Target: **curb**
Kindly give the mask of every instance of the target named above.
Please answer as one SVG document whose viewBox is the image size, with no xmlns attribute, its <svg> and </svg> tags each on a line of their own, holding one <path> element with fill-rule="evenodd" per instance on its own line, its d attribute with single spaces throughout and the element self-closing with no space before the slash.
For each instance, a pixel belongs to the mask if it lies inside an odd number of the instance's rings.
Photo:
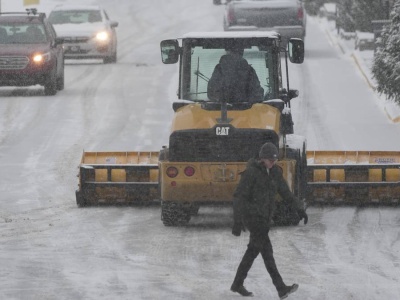
<svg viewBox="0 0 400 300">
<path fill-rule="evenodd" d="M 400 110 L 399 106 L 393 103 L 389 104 L 384 106 L 384 110 L 390 120 L 394 123 L 400 123 Z M 395 107 L 393 108 L 394 112 L 389 110 L 391 110 L 390 106 L 392 105 Z"/>
<path fill-rule="evenodd" d="M 367 83 L 370 88 L 374 91 L 376 91 L 376 87 L 372 84 L 369 78 L 366 74 L 364 70 L 361 66 L 356 55 L 355 56 L 353 52 L 351 55 L 351 56 L 355 62 L 357 66 Z"/>
<path fill-rule="evenodd" d="M 384 104 L 383 107 L 384 111 L 386 114 L 389 120 L 390 120 L 394 123 L 400 123 L 400 106 L 393 103 L 388 103 L 390 104 Z M 362 75 L 366 81 L 369 87 L 375 92 L 376 92 L 376 86 L 371 82 L 370 78 L 366 74 L 357 57 L 353 52 L 351 55 Z M 390 106 L 393 106 L 391 110 Z"/>
<path fill-rule="evenodd" d="M 400 105 L 396 104 L 392 102 L 388 102 L 388 104 L 383 104 L 383 108 L 385 113 L 390 121 L 394 123 L 400 123 Z M 370 78 L 357 57 L 358 56 L 353 53 L 351 53 L 351 57 L 354 61 L 357 67 L 361 73 L 369 87 L 376 93 L 376 86 L 371 82 Z M 338 38 L 334 39 L 333 39 L 331 34 L 329 30 L 325 30 L 326 34 L 327 34 L 329 39 L 332 43 L 337 45 L 343 54 L 347 54 L 345 49 Z"/>
</svg>

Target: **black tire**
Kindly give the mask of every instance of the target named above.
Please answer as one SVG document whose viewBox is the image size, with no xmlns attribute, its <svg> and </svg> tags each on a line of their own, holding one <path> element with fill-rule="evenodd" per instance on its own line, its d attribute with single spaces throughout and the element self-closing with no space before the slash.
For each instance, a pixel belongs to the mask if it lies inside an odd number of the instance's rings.
<svg viewBox="0 0 400 300">
<path fill-rule="evenodd" d="M 298 149 L 294 149 L 290 148 L 286 149 L 288 159 L 296 159 L 295 180 L 294 189 L 293 193 L 298 199 L 302 200 L 305 198 L 307 182 L 307 172 L 306 174 L 307 164 L 305 143 L 304 142 L 302 150 Z M 274 213 L 273 220 L 275 225 L 282 226 L 296 226 L 300 223 L 300 219 L 296 210 L 295 210 L 290 206 L 286 205 L 283 201 L 276 201 L 276 209 Z"/>
<path fill-rule="evenodd" d="M 303 143 L 302 149 L 297 149 L 287 148 L 287 158 L 296 160 L 295 178 L 294 195 L 300 199 L 304 199 L 306 194 L 307 180 L 307 168 L 306 147 L 304 141 Z"/>
<path fill-rule="evenodd" d="M 60 91 L 64 89 L 65 83 L 65 82 L 64 65 L 63 63 L 62 67 L 62 71 L 61 73 L 57 78 L 57 90 Z"/>
<path fill-rule="evenodd" d="M 103 61 L 104 64 L 116 63 L 117 61 L 117 52 L 115 51 L 112 55 L 104 58 Z"/>
<path fill-rule="evenodd" d="M 190 211 L 190 215 L 193 216 L 199 215 L 198 214 L 200 207 L 198 204 L 195 203 L 191 205 L 189 211 Z"/>
<path fill-rule="evenodd" d="M 167 226 L 180 226 L 185 225 L 189 222 L 191 217 L 190 212 L 189 210 L 184 208 L 180 203 L 162 201 L 161 204 L 161 219 L 164 225 Z"/>
<path fill-rule="evenodd" d="M 193 205 L 185 207 L 180 203 L 168 201 L 161 201 L 161 220 L 165 226 L 179 226 L 186 225 L 190 220 L 192 213 L 195 213 L 195 208 L 194 210 Z M 169 156 L 169 148 L 163 148 L 159 154 L 159 161 L 163 161 L 168 160 Z M 159 173 L 159 184 L 160 190 L 162 183 L 162 177 Z M 198 207 L 196 212 L 198 212 Z"/>
<path fill-rule="evenodd" d="M 56 70 L 52 70 L 48 75 L 47 73 L 46 78 L 44 86 L 44 91 L 45 95 L 50 96 L 52 96 L 56 94 L 57 92 L 57 83 Z"/>
</svg>

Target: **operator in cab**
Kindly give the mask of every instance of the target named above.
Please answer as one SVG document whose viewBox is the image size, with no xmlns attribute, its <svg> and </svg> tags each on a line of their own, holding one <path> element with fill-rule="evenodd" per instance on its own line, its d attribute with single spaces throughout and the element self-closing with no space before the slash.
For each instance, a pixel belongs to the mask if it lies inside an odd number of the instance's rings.
<svg viewBox="0 0 400 300">
<path fill-rule="evenodd" d="M 264 90 L 261 85 L 257 75 L 254 69 L 243 56 L 244 49 L 236 46 L 232 46 L 226 49 L 226 54 L 221 57 L 219 62 L 216 66 L 208 83 L 207 92 L 208 98 L 213 101 L 232 103 L 247 102 L 254 103 L 263 101 Z"/>
</svg>

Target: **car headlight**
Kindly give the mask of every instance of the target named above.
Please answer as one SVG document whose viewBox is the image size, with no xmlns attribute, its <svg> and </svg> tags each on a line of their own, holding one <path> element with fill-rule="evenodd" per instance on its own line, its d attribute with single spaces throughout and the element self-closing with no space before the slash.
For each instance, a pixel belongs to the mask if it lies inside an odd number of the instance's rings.
<svg viewBox="0 0 400 300">
<path fill-rule="evenodd" d="M 33 61 L 38 64 L 50 61 L 51 57 L 51 53 L 49 52 L 45 52 L 47 53 L 37 53 L 33 55 Z"/>
<path fill-rule="evenodd" d="M 98 32 L 96 35 L 96 40 L 104 42 L 104 41 L 108 41 L 109 40 L 109 36 L 108 32 L 104 31 L 100 31 L 102 32 Z"/>
</svg>

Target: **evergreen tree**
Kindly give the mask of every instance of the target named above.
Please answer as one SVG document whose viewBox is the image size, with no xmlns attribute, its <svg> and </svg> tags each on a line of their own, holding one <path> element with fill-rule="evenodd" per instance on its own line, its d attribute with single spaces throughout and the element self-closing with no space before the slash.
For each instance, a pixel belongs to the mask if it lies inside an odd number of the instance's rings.
<svg viewBox="0 0 400 300">
<path fill-rule="evenodd" d="M 354 0 L 338 0 L 337 5 L 337 9 L 338 13 L 336 21 L 336 26 L 338 30 L 341 29 L 345 31 L 346 32 L 354 32 L 355 30 L 355 24 L 352 11 L 353 3 Z"/>
<path fill-rule="evenodd" d="M 400 0 L 397 0 L 390 15 L 390 23 L 383 29 L 374 58 L 372 69 L 373 75 L 377 82 L 377 91 L 381 94 L 385 94 L 387 98 L 400 104 Z"/>
<path fill-rule="evenodd" d="M 380 20 L 386 18 L 385 13 L 385 7 L 382 3 L 382 1 L 376 0 L 353 0 L 352 14 L 354 19 L 355 25 L 356 30 L 367 32 L 372 32 L 372 20 Z"/>
<path fill-rule="evenodd" d="M 325 3 L 329 1 L 327 0 L 304 0 L 304 7 L 306 11 L 309 15 L 317 15 L 320 7 Z"/>
</svg>

